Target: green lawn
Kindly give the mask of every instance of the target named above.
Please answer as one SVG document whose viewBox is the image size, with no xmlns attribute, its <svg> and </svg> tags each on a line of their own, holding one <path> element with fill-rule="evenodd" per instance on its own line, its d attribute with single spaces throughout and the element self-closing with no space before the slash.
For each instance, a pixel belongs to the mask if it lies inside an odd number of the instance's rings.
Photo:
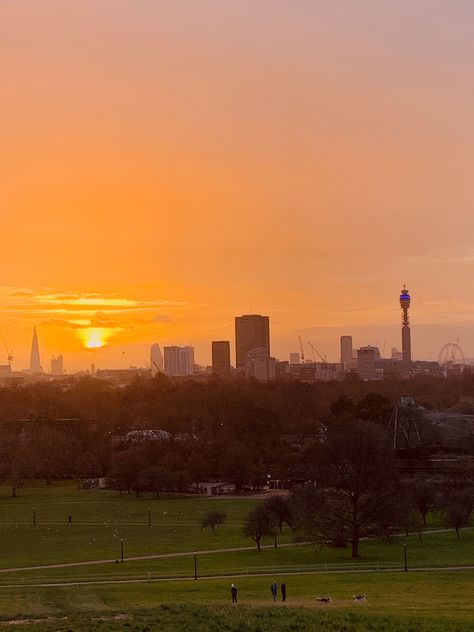
<svg viewBox="0 0 474 632">
<path fill-rule="evenodd" d="M 257 501 L 252 499 L 238 499 L 197 497 L 161 499 L 139 498 L 110 491 L 78 491 L 74 483 L 21 489 L 18 499 L 8 498 L 7 488 L 0 488 L 0 569 L 26 566 L 76 562 L 101 559 L 113 561 L 120 558 L 123 537 L 125 558 L 139 556 L 246 546 L 253 546 L 253 542 L 242 535 L 242 524 L 246 514 Z M 218 553 L 198 556 L 198 568 L 201 575 L 281 570 L 321 570 L 339 567 L 351 568 L 366 567 L 400 567 L 403 562 L 403 544 L 408 543 L 409 566 L 429 566 L 474 564 L 474 530 L 464 530 L 459 542 L 452 531 L 425 535 L 421 544 L 416 536 L 392 538 L 389 544 L 378 540 L 361 542 L 361 560 L 351 561 L 349 549 L 333 549 L 321 546 L 269 549 L 260 553 L 253 551 Z M 0 574 L 0 583 L 25 580 L 44 581 L 49 578 L 56 579 L 82 580 L 86 578 L 140 578 L 152 576 L 188 576 L 194 572 L 193 556 L 90 566 Z M 210 508 L 224 510 L 228 520 L 215 536 L 209 529 L 200 529 L 200 518 Z M 278 538 L 279 543 L 292 542 L 294 535 L 287 527 Z M 152 514 L 152 527 L 148 526 L 148 508 Z M 33 507 L 36 514 L 36 527 L 32 523 Z M 73 524 L 67 524 L 68 514 L 73 515 Z M 272 538 L 267 538 L 265 544 L 272 544 Z"/>
<path fill-rule="evenodd" d="M 237 582 L 239 590 L 239 605 L 230 608 L 229 580 L 206 580 L 92 587 L 36 588 L 26 591 L 8 588 L 0 589 L 0 614 L 4 617 L 55 617 L 55 629 L 93 629 L 99 615 L 105 619 L 99 629 L 146 629 L 185 630 L 276 630 L 315 630 L 344 631 L 381 630 L 403 632 L 469 631 L 474 623 L 474 573 L 441 573 L 391 574 L 373 573 L 364 575 L 296 576 L 274 576 L 277 581 L 286 580 L 288 587 L 288 602 L 272 605 L 269 588 L 273 578 L 240 578 Z M 319 595 L 331 595 L 333 602 L 328 606 L 318 604 L 314 598 Z M 367 595 L 367 603 L 354 604 L 351 597 L 361 591 Z M 119 614 L 126 614 L 126 621 L 117 621 L 113 617 Z M 43 621 L 38 629 L 49 629 Z M 61 617 L 68 617 L 67 622 L 61 623 Z"/>
<path fill-rule="evenodd" d="M 134 556 L 201 549 L 224 548 L 252 545 L 242 534 L 242 524 L 245 516 L 256 501 L 249 499 L 234 499 L 198 497 L 171 499 L 138 498 L 111 491 L 78 491 L 74 484 L 25 489 L 21 489 L 19 497 L 14 499 L 8 496 L 9 488 L 0 488 L 0 568 L 101 559 L 115 559 L 120 556 L 120 542 L 123 537 L 126 556 Z M 220 528 L 217 538 L 209 529 L 201 529 L 200 522 L 204 513 L 211 508 L 224 511 L 227 516 L 226 524 Z M 151 510 L 152 526 L 148 526 L 149 509 Z M 73 524 L 68 524 L 68 515 L 72 515 Z M 33 526 L 33 509 L 37 525 Z M 284 539 L 289 540 L 289 532 Z"/>
<path fill-rule="evenodd" d="M 324 630 L 330 632 L 369 630 L 432 632 L 444 630 L 466 632 L 474 627 L 474 571 L 401 572 L 403 561 L 403 544 L 407 544 L 409 568 L 474 564 L 474 529 L 464 530 L 459 542 L 452 531 L 424 535 L 421 544 L 417 536 L 395 537 L 388 543 L 375 540 L 361 542 L 361 559 L 352 562 L 349 549 L 333 549 L 312 545 L 217 553 L 213 549 L 246 546 L 254 544 L 242 536 L 242 521 L 258 500 L 198 497 L 157 499 L 128 497 L 107 491 L 78 491 L 74 483 L 21 489 L 18 499 L 8 498 L 9 490 L 0 488 L 0 568 L 102 559 L 111 560 L 105 564 L 0 573 L 0 616 L 54 617 L 54 621 L 25 625 L 28 629 L 55 630 L 117 629 L 152 630 L 253 630 L 257 631 Z M 185 580 L 194 574 L 194 555 L 117 563 L 123 537 L 125 557 L 202 550 L 210 551 L 197 557 L 199 581 Z M 215 535 L 199 526 L 202 515 L 211 507 L 227 513 L 227 522 Z M 273 578 L 288 583 L 289 599 L 287 606 L 269 604 L 269 586 Z M 228 607 L 230 581 L 239 584 L 239 609 Z M 332 595 L 333 603 L 325 609 L 314 602 L 316 595 Z M 369 596 L 366 604 L 353 604 L 350 595 L 363 592 Z M 292 542 L 293 534 L 287 527 L 278 542 Z M 357 573 L 353 571 L 367 569 L 392 569 L 388 572 Z M 112 618 L 123 611 L 129 617 L 123 621 Z M 67 582 L 93 582 L 106 583 L 71 585 Z M 152 512 L 152 527 L 148 526 L 148 507 Z M 32 523 L 33 507 L 36 511 L 36 527 Z M 67 515 L 73 514 L 73 524 L 67 524 Z M 199 622 L 189 627 L 190 617 Z M 47 583 L 66 585 L 40 586 Z M 170 577 L 177 581 L 160 581 Z"/>
</svg>

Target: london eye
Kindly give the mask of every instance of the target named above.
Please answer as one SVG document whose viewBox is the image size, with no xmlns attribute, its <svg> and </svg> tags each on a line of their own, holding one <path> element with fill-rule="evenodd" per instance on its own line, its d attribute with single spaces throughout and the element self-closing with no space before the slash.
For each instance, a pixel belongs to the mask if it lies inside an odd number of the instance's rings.
<svg viewBox="0 0 474 632">
<path fill-rule="evenodd" d="M 454 364 L 465 364 L 465 357 L 463 352 L 461 348 L 457 342 L 447 342 L 441 349 L 439 353 L 438 359 L 439 365 Z"/>
</svg>

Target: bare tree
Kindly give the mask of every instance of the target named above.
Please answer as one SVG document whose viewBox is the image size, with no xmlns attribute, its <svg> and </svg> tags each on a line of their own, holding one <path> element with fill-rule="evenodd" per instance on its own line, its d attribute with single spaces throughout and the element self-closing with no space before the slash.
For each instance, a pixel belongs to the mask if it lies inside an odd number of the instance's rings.
<svg viewBox="0 0 474 632">
<path fill-rule="evenodd" d="M 458 539 L 460 538 L 460 530 L 464 527 L 468 526 L 471 514 L 473 510 L 474 498 L 474 494 L 473 490 L 468 488 L 469 489 L 459 490 L 446 495 L 443 501 L 443 511 L 447 525 L 454 528 Z"/>
<path fill-rule="evenodd" d="M 436 489 L 432 484 L 424 480 L 418 479 L 414 481 L 412 494 L 413 496 L 413 501 L 414 505 L 421 515 L 423 520 L 423 526 L 426 526 L 426 517 L 428 513 L 433 507 L 436 501 Z"/>
<path fill-rule="evenodd" d="M 249 537 L 256 542 L 257 550 L 261 551 L 261 539 L 270 533 L 270 530 L 273 525 L 271 512 L 261 503 L 252 510 L 250 511 L 245 520 L 243 532 L 245 536 Z"/>
<path fill-rule="evenodd" d="M 293 525 L 292 506 L 288 499 L 281 496 L 270 496 L 263 501 L 263 505 L 269 513 L 273 515 L 273 520 L 279 528 L 280 533 L 282 532 L 283 524 L 286 524 L 293 529 Z"/>
<path fill-rule="evenodd" d="M 319 540 L 334 545 L 342 546 L 347 542 L 351 544 L 353 558 L 359 557 L 359 542 L 361 538 L 385 532 L 392 520 L 400 520 L 394 514 L 393 507 L 399 485 L 393 455 L 387 444 L 383 432 L 370 423 L 359 423 L 346 427 L 340 427 L 329 434 L 327 443 L 321 446 L 316 485 L 311 484 L 293 494 L 293 500 L 301 526 Z"/>
<path fill-rule="evenodd" d="M 225 523 L 226 517 L 226 513 L 221 511 L 215 510 L 211 510 L 206 513 L 203 517 L 201 521 L 201 527 L 206 528 L 210 527 L 214 535 L 216 535 L 215 528 Z"/>
</svg>

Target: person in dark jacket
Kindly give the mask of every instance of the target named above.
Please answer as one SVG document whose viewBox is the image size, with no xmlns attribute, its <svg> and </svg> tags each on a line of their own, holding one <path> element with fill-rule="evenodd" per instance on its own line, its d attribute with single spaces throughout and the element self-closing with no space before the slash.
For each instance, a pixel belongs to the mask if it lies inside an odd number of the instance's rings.
<svg viewBox="0 0 474 632">
<path fill-rule="evenodd" d="M 274 581 L 271 586 L 271 592 L 274 603 L 275 602 L 277 598 L 278 590 L 278 586 L 276 581 Z"/>
<path fill-rule="evenodd" d="M 232 599 L 232 603 L 237 603 L 237 587 L 232 582 L 230 590 Z"/>
<path fill-rule="evenodd" d="M 281 587 L 281 591 L 282 601 L 285 602 L 286 600 L 286 594 L 287 590 L 286 583 L 282 583 L 280 589 Z"/>
</svg>

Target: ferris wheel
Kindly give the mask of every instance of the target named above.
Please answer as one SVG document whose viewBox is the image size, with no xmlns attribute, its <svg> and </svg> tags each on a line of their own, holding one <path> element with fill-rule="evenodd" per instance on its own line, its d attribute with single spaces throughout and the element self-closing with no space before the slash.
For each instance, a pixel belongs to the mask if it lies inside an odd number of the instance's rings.
<svg viewBox="0 0 474 632">
<path fill-rule="evenodd" d="M 457 342 L 449 342 L 444 345 L 439 352 L 438 361 L 440 365 L 453 364 L 465 364 L 465 357 L 463 352 L 461 348 Z"/>
</svg>

